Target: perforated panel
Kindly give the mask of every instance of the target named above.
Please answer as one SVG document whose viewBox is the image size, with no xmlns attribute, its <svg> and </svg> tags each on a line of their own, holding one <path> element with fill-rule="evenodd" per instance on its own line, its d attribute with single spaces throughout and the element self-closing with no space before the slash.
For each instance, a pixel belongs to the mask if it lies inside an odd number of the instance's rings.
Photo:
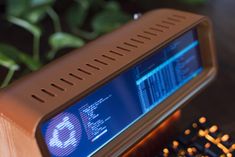
<svg viewBox="0 0 235 157">
<path fill-rule="evenodd" d="M 135 50 L 142 47 L 146 44 L 152 40 L 156 40 L 156 38 L 160 38 L 167 32 L 171 30 L 171 29 L 187 19 L 184 15 L 174 14 L 165 18 L 159 22 L 159 21 L 152 25 L 147 27 L 143 30 L 138 30 L 131 36 L 124 40 L 126 37 L 123 38 L 122 44 L 118 45 L 113 44 L 113 48 L 106 52 L 105 52 L 98 57 L 94 58 L 91 55 L 86 64 L 82 66 L 82 69 L 78 64 L 75 71 L 71 69 L 67 69 L 68 72 L 66 77 L 61 76 L 57 82 L 51 82 L 47 85 L 39 90 L 34 91 L 34 94 L 31 94 L 31 98 L 35 101 L 42 103 L 46 103 L 48 99 L 55 99 L 69 90 L 74 86 L 78 86 L 88 79 L 90 77 L 94 77 L 97 72 L 105 72 L 107 67 L 112 65 L 113 62 L 118 62 L 124 57 L 125 57 L 131 53 L 135 53 Z M 52 91 L 48 89 L 48 85 L 55 90 Z M 85 51 L 81 53 L 86 53 Z M 59 81 L 61 83 L 56 83 Z M 153 47 L 148 48 L 152 49 Z"/>
</svg>

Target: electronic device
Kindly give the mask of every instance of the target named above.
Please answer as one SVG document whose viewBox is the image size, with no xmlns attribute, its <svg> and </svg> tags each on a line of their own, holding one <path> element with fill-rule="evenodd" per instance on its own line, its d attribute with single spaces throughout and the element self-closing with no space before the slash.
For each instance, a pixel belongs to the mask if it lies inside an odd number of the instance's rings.
<svg viewBox="0 0 235 157">
<path fill-rule="evenodd" d="M 14 83 L 8 88 L 1 91 L 0 98 L 0 155 L 7 156 L 49 156 L 53 157 L 62 156 L 119 156 L 158 125 L 213 80 L 216 74 L 216 63 L 212 30 L 210 22 L 205 16 L 169 9 L 161 9 L 147 13 L 137 20 L 131 22 L 109 34 L 104 36 L 69 54 L 47 65 L 40 70 Z"/>
</svg>

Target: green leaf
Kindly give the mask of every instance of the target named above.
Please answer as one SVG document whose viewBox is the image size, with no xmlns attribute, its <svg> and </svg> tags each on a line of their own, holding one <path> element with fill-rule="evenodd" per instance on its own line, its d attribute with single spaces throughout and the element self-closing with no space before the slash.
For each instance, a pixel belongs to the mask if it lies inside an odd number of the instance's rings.
<svg viewBox="0 0 235 157">
<path fill-rule="evenodd" d="M 44 18 L 47 13 L 48 8 L 50 8 L 53 4 L 54 0 L 31 0 L 31 7 L 27 8 L 28 9 L 24 11 L 22 17 L 28 21 L 35 24 L 36 23 L 37 23 L 42 19 Z"/>
<path fill-rule="evenodd" d="M 25 29 L 33 34 L 34 36 L 39 37 L 41 36 L 41 29 L 35 25 L 30 23 L 27 21 L 16 17 L 10 16 L 8 16 L 7 19 L 8 21 Z"/>
<path fill-rule="evenodd" d="M 120 11 L 111 11 L 105 10 L 95 16 L 92 22 L 92 27 L 95 32 L 99 34 L 104 34 L 110 32 L 119 27 L 131 19 L 131 17 L 124 13 Z"/>
<path fill-rule="evenodd" d="M 58 15 L 54 10 L 53 8 L 49 7 L 48 6 L 47 12 L 51 19 L 53 23 L 55 31 L 57 32 L 61 32 L 61 28 L 60 19 Z"/>
<path fill-rule="evenodd" d="M 71 7 L 66 14 L 66 17 L 68 24 L 72 30 L 73 30 L 82 26 L 85 20 L 88 13 L 88 10 L 90 6 L 90 4 L 88 0 L 80 0 Z"/>
<path fill-rule="evenodd" d="M 25 29 L 31 33 L 32 33 L 34 37 L 33 42 L 33 51 L 34 59 L 39 60 L 39 51 L 40 37 L 42 32 L 40 28 L 33 24 L 32 24 L 29 22 L 25 20 L 24 20 L 17 17 L 9 16 L 8 15 L 7 20 L 10 22 L 16 25 Z"/>
<path fill-rule="evenodd" d="M 7 0 L 6 3 L 6 11 L 7 15 L 13 16 L 17 16 L 17 17 L 21 16 L 21 15 L 30 5 L 30 0 Z"/>
<path fill-rule="evenodd" d="M 7 0 L 7 14 L 8 16 L 12 16 L 24 19 L 32 23 L 36 23 L 40 21 L 46 14 L 47 10 L 47 8 L 53 5 L 54 0 Z"/>
<path fill-rule="evenodd" d="M 54 49 L 58 50 L 60 49 L 70 47 L 80 47 L 84 45 L 84 41 L 78 37 L 72 35 L 67 33 L 59 32 L 54 34 L 49 38 L 49 42 L 53 50 Z"/>
<path fill-rule="evenodd" d="M 35 6 L 47 4 L 51 4 L 55 1 L 53 0 L 30 0 L 31 2 L 31 6 Z"/>
<path fill-rule="evenodd" d="M 119 3 L 115 1 L 110 1 L 109 3 L 108 1 L 105 7 L 105 10 L 110 11 L 121 11 L 121 8 Z"/>
<path fill-rule="evenodd" d="M 32 9 L 28 10 L 23 14 L 23 18 L 28 21 L 34 24 L 39 22 L 39 21 L 45 17 L 46 13 L 47 10 L 49 6 L 41 5 L 39 6 L 38 6 Z"/>
<path fill-rule="evenodd" d="M 53 58 L 58 50 L 65 48 L 78 48 L 84 45 L 85 43 L 82 39 L 76 36 L 71 35 L 71 34 L 61 32 L 57 32 L 59 33 L 56 33 L 50 36 L 49 41 L 50 47 L 51 45 L 52 51 L 48 54 L 48 58 L 51 59 Z"/>
<path fill-rule="evenodd" d="M 9 58 L 15 62 L 19 64 L 22 63 L 26 65 L 29 69 L 33 71 L 38 70 L 41 66 L 40 62 L 37 61 L 32 58 L 25 53 L 22 52 L 18 50 L 14 47 L 10 45 L 6 44 L 0 43 L 0 53 L 5 56 Z"/>
<path fill-rule="evenodd" d="M 15 71 L 19 69 L 19 65 L 13 60 L 7 56 L 5 55 L 0 51 L 0 66 L 2 66 L 9 69 L 7 75 L 6 75 L 4 80 L 0 86 L 0 88 L 3 88 L 7 86 L 10 82 L 13 76 Z"/>
<path fill-rule="evenodd" d="M 19 67 L 14 60 L 13 60 L 6 56 L 2 53 L 0 51 L 0 65 L 9 69 L 14 70 L 18 70 L 19 68 Z"/>
</svg>

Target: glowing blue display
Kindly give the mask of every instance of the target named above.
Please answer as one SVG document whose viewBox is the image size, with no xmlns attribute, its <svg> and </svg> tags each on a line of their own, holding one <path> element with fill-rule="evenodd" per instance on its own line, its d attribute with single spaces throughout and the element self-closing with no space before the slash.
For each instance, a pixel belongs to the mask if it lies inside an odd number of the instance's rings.
<svg viewBox="0 0 235 157">
<path fill-rule="evenodd" d="M 74 104 L 59 114 L 43 123 L 41 126 L 41 132 L 48 149 L 49 153 L 52 157 L 78 157 L 90 156 L 92 155 L 125 130 L 174 93 L 192 79 L 200 74 L 203 69 L 201 62 L 199 51 L 199 42 L 198 42 L 196 30 L 191 30 L 181 36 L 139 63 L 125 71 L 118 76 L 108 82 Z"/>
</svg>

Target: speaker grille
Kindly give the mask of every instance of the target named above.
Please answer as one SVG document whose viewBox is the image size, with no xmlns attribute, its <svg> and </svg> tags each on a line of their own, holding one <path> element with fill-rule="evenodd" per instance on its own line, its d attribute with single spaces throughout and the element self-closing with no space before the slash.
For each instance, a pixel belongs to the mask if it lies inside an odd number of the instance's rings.
<svg viewBox="0 0 235 157">
<path fill-rule="evenodd" d="M 141 47 L 146 43 L 152 40 L 160 37 L 160 35 L 164 35 L 165 32 L 170 30 L 173 27 L 180 23 L 184 20 L 186 20 L 186 17 L 178 14 L 173 14 L 175 15 L 168 16 L 161 21 L 150 26 L 143 30 L 138 31 L 135 36 L 132 36 L 121 44 L 113 48 L 115 49 L 110 49 L 109 51 L 104 53 L 100 56 L 94 58 L 89 61 L 84 65 L 86 68 L 77 67 L 76 71 L 72 71 L 68 72 L 66 79 L 62 77 L 57 80 L 62 83 L 60 84 L 53 82 L 48 85 L 53 89 L 53 92 L 46 88 L 42 88 L 39 92 L 35 92 L 39 94 L 32 94 L 31 97 L 34 100 L 40 103 L 45 103 L 47 99 L 42 97 L 40 93 L 46 94 L 50 98 L 55 98 L 59 96 L 74 86 L 81 84 L 85 80 L 92 75 L 94 75 L 98 72 L 103 71 L 110 65 L 114 62 L 119 62 L 120 58 L 130 54 L 131 53 L 135 52 L 134 50 Z"/>
</svg>

